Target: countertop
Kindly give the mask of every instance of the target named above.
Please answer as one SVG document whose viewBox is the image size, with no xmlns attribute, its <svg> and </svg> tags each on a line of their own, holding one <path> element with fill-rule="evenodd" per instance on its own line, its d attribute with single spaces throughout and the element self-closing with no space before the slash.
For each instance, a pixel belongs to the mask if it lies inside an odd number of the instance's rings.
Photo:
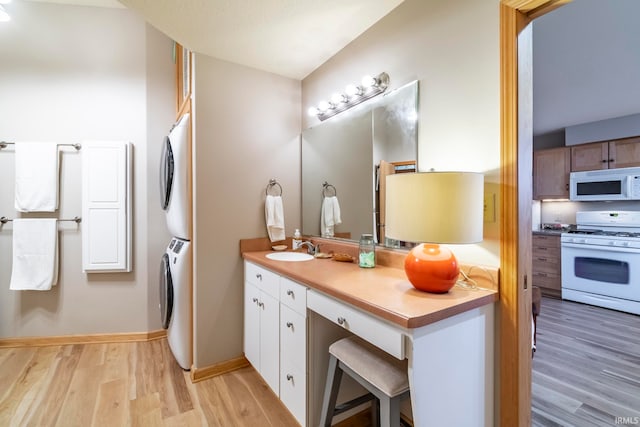
<svg viewBox="0 0 640 427">
<path fill-rule="evenodd" d="M 272 251 L 242 252 L 243 258 L 267 269 L 336 298 L 405 328 L 418 328 L 475 308 L 498 301 L 498 294 L 496 290 L 479 288 L 470 291 L 456 286 L 445 294 L 432 294 L 416 290 L 407 279 L 404 270 L 395 267 L 379 266 L 369 269 L 360 268 L 357 264 L 338 262 L 328 259 L 318 259 L 300 262 L 287 262 L 270 260 L 264 256 Z"/>
<path fill-rule="evenodd" d="M 534 235 L 548 235 L 557 236 L 559 237 L 562 233 L 566 232 L 566 230 L 533 230 L 532 233 Z"/>
</svg>

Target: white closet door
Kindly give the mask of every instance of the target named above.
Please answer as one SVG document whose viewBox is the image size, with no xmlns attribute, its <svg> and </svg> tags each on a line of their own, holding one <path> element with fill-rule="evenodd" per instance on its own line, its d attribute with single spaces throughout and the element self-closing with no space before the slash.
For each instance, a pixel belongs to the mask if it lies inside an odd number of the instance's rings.
<svg viewBox="0 0 640 427">
<path fill-rule="evenodd" d="M 82 211 L 83 271 L 88 272 L 127 272 L 131 270 L 131 143 L 119 141 L 85 141 L 82 145 Z"/>
</svg>

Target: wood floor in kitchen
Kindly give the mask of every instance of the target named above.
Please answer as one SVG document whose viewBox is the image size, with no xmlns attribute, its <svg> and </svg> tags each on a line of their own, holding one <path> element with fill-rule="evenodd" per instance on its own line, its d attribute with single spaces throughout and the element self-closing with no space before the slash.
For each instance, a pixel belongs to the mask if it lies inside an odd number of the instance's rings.
<svg viewBox="0 0 640 427">
<path fill-rule="evenodd" d="M 549 298 L 543 298 L 538 319 L 537 348 L 533 361 L 532 390 L 532 426 L 574 426 L 578 427 L 640 425 L 640 316 L 587 305 Z"/>
</svg>

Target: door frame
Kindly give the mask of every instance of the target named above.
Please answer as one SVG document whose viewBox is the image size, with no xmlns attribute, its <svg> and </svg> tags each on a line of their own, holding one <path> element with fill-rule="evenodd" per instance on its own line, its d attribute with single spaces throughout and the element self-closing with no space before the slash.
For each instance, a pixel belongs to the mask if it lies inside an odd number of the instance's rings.
<svg viewBox="0 0 640 427">
<path fill-rule="evenodd" d="M 530 45 L 531 30 L 528 26 L 533 20 L 569 2 L 572 0 L 500 0 L 500 70 L 501 158 L 500 212 L 501 216 L 499 332 L 499 424 L 504 427 L 531 426 L 531 351 L 532 315 L 530 278 L 531 274 L 531 214 L 532 192 L 532 153 L 531 128 L 532 114 L 530 105 L 522 105 L 520 97 L 527 98 L 531 87 L 520 87 L 530 79 L 531 55 L 530 46 L 524 48 L 525 54 L 520 57 L 518 48 L 519 38 L 524 29 Z"/>
</svg>

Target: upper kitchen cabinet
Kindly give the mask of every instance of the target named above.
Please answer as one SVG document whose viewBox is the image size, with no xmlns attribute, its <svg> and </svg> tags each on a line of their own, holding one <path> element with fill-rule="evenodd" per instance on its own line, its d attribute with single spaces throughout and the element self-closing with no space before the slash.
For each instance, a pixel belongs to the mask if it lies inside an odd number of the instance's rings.
<svg viewBox="0 0 640 427">
<path fill-rule="evenodd" d="M 640 166 L 640 137 L 627 138 L 614 140 L 573 146 L 571 148 L 571 171 L 582 171 L 617 168 L 634 167 Z"/>
<path fill-rule="evenodd" d="M 533 156 L 533 195 L 534 199 L 569 199 L 569 174 L 571 170 L 571 153 L 569 147 L 556 148 L 534 151 Z"/>
</svg>

